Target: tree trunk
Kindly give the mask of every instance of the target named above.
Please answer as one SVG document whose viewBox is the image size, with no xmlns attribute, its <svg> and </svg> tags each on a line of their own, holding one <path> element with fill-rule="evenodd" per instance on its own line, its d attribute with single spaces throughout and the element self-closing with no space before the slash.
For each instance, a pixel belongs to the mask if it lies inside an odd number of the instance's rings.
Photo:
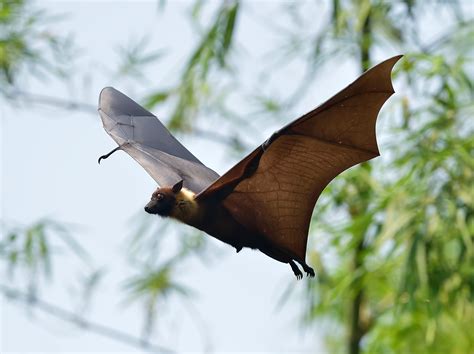
<svg viewBox="0 0 474 354">
<path fill-rule="evenodd" d="M 360 341 L 366 333 L 366 330 L 361 321 L 361 312 L 363 304 L 364 295 L 364 291 L 359 278 L 355 285 L 357 288 L 350 303 L 350 321 L 348 350 L 349 354 L 360 354 Z M 371 29 L 371 14 L 369 9 L 361 33 L 359 42 L 360 58 L 360 64 L 361 72 L 366 71 L 370 66 L 370 49 L 372 44 Z M 365 248 L 364 243 L 365 238 L 362 234 L 353 253 L 353 267 L 352 272 L 357 273 L 363 264 L 363 252 Z M 361 213 L 365 212 L 366 208 L 353 208 L 358 211 L 350 217 L 354 217 Z M 367 164 L 363 164 L 360 168 L 368 168 Z"/>
</svg>

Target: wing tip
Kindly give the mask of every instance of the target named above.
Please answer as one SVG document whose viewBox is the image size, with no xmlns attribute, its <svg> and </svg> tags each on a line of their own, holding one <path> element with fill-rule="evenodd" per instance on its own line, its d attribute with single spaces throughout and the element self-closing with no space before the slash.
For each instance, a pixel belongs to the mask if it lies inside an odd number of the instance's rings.
<svg viewBox="0 0 474 354">
<path fill-rule="evenodd" d="M 391 94 L 395 93 L 392 80 L 392 72 L 393 68 L 398 61 L 404 56 L 403 54 L 399 54 L 399 55 L 394 56 L 383 61 L 369 70 L 380 68 L 383 70 L 386 70 L 388 77 L 388 79 L 390 90 L 389 90 Z"/>
<path fill-rule="evenodd" d="M 103 112 L 110 116 L 126 115 L 141 116 L 154 116 L 154 115 L 132 99 L 120 91 L 111 86 L 107 86 L 100 91 L 98 103 L 98 110 Z"/>
<path fill-rule="evenodd" d="M 103 87 L 99 94 L 98 107 L 99 110 L 103 109 L 104 103 L 108 101 L 119 91 L 114 88 L 110 86 Z"/>
<path fill-rule="evenodd" d="M 400 54 L 396 55 L 386 60 L 394 60 L 396 62 L 404 56 L 404 54 Z"/>
<path fill-rule="evenodd" d="M 399 55 L 394 56 L 387 59 L 381 62 L 377 65 L 375 66 L 383 66 L 388 64 L 391 70 L 395 64 L 404 56 L 403 54 L 399 54 Z"/>
</svg>

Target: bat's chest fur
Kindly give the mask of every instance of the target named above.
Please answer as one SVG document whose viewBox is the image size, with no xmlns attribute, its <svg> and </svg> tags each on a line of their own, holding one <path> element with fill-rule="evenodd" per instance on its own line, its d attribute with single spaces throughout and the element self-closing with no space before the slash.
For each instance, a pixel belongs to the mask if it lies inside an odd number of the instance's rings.
<svg viewBox="0 0 474 354">
<path fill-rule="evenodd" d="M 192 225 L 202 219 L 203 215 L 203 211 L 201 210 L 200 205 L 196 202 L 194 198 L 195 194 L 189 190 L 184 187 L 176 196 L 175 204 L 174 205 L 169 216 L 187 224 Z"/>
<path fill-rule="evenodd" d="M 172 211 L 169 216 L 191 226 L 203 231 L 212 236 L 234 247 L 239 251 L 242 247 L 259 248 L 259 237 L 253 235 L 234 219 L 228 211 L 223 207 L 221 203 L 215 203 L 211 202 L 199 203 L 194 199 L 194 193 L 183 188 L 176 197 L 176 201 Z"/>
</svg>

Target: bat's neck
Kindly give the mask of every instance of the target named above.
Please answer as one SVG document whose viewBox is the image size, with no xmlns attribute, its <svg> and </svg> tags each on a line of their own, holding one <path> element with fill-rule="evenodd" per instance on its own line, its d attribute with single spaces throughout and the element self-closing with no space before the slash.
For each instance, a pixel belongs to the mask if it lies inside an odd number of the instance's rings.
<svg viewBox="0 0 474 354">
<path fill-rule="evenodd" d="M 177 193 L 176 197 L 176 201 L 174 206 L 169 216 L 187 224 L 193 225 L 200 220 L 201 211 L 198 204 L 195 199 L 195 193 L 183 187 L 180 192 Z"/>
</svg>

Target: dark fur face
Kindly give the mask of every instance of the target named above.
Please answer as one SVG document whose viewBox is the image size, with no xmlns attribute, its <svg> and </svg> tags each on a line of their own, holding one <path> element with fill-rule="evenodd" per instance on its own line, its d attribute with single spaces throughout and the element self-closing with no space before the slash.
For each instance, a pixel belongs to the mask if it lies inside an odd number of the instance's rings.
<svg viewBox="0 0 474 354">
<path fill-rule="evenodd" d="M 170 216 L 176 202 L 176 194 L 181 190 L 182 186 L 182 180 L 174 186 L 170 188 L 170 187 L 157 188 L 153 193 L 150 202 L 144 207 L 145 211 L 151 214 L 157 214 L 161 216 Z"/>
</svg>

